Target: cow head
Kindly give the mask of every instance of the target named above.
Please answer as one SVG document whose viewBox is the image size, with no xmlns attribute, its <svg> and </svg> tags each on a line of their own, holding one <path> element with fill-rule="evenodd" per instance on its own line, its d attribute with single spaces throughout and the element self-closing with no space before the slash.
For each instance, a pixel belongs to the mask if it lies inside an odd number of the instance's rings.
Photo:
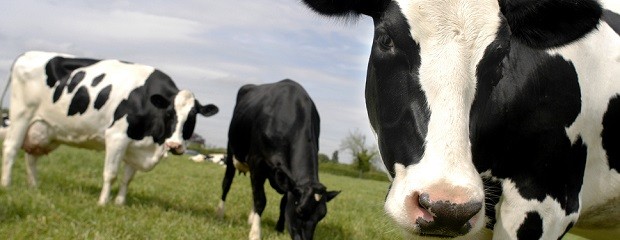
<svg viewBox="0 0 620 240">
<path fill-rule="evenodd" d="M 532 48 L 545 48 L 563 45 L 582 36 L 599 22 L 597 13 L 591 10 L 599 7 L 597 1 L 525 0 L 371 0 L 363 1 L 345 0 L 341 1 L 303 0 L 309 7 L 324 15 L 343 17 L 362 14 L 373 17 L 375 30 L 368 67 L 366 87 L 366 99 L 368 115 L 378 140 L 381 156 L 393 180 L 385 205 L 386 212 L 403 228 L 415 235 L 447 237 L 470 236 L 484 227 L 485 195 L 481 178 L 473 160 L 470 141 L 473 123 L 478 113 L 475 106 L 485 104 L 494 85 L 501 79 L 503 61 L 510 52 L 511 41 L 515 40 Z"/>
<path fill-rule="evenodd" d="M 170 136 L 164 142 L 165 146 L 174 154 L 182 154 L 185 150 L 185 140 L 189 139 L 193 134 L 196 123 L 196 115 L 199 114 L 206 117 L 214 115 L 220 110 L 213 104 L 201 105 L 190 91 L 182 90 L 175 95 L 173 102 L 171 102 L 161 95 L 157 94 L 151 96 L 150 100 L 153 105 L 165 111 L 164 118 L 164 122 L 167 133 L 166 136 Z"/>
<path fill-rule="evenodd" d="M 296 187 L 292 191 L 288 191 L 286 201 L 285 213 L 289 233 L 292 239 L 298 240 L 303 239 L 313 239 L 314 231 L 318 222 L 326 216 L 327 212 L 327 208 L 326 204 L 340 193 L 339 191 L 326 191 L 326 187 L 319 183 Z"/>
</svg>

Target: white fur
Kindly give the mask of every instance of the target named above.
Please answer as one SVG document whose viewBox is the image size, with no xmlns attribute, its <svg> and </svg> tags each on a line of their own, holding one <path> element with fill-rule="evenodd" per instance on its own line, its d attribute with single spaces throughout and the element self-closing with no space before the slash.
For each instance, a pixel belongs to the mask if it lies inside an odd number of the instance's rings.
<svg viewBox="0 0 620 240">
<path fill-rule="evenodd" d="M 260 240 L 261 238 L 261 229 L 260 222 L 261 218 L 258 214 L 253 211 L 249 214 L 248 221 L 251 226 L 251 229 L 249 235 L 249 239 L 252 240 Z"/>
</svg>

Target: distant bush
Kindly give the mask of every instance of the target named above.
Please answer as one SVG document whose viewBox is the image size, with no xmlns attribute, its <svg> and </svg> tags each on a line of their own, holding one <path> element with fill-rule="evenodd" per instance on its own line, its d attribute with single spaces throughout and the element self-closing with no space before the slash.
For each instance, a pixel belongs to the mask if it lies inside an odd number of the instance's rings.
<svg viewBox="0 0 620 240">
<path fill-rule="evenodd" d="M 387 177 L 386 173 L 375 170 L 371 170 L 363 173 L 360 178 L 360 173 L 353 165 L 340 164 L 329 162 L 320 162 L 319 165 L 319 171 L 336 175 L 345 176 L 353 178 L 358 178 L 389 182 L 389 178 Z"/>
</svg>

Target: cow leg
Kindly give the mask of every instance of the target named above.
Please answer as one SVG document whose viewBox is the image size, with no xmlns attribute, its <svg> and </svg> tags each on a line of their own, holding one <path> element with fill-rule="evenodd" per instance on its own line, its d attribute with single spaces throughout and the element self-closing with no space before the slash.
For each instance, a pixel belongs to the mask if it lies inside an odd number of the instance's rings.
<svg viewBox="0 0 620 240">
<path fill-rule="evenodd" d="M 281 200 L 280 207 L 280 211 L 279 218 L 276 225 L 275 229 L 279 232 L 283 232 L 284 228 L 285 220 L 285 210 L 287 201 L 287 197 L 288 193 L 284 193 Z"/>
<path fill-rule="evenodd" d="M 136 170 L 136 169 L 131 166 L 127 164 L 125 164 L 125 172 L 121 183 L 119 189 L 119 191 L 115 200 L 115 204 L 120 205 L 121 205 L 125 204 L 128 187 L 129 183 L 132 181 L 134 176 L 135 176 Z"/>
<path fill-rule="evenodd" d="M 127 147 L 127 143 L 125 138 L 119 137 L 118 138 L 112 137 L 106 137 L 106 150 L 103 177 L 104 182 L 99 199 L 98 204 L 100 205 L 104 205 L 108 202 L 112 185 L 116 179 L 119 166 L 120 162 L 124 155 Z"/>
<path fill-rule="evenodd" d="M 266 205 L 266 198 L 264 190 L 264 185 L 266 178 L 260 175 L 260 171 L 257 171 L 257 174 L 251 173 L 251 181 L 253 192 L 254 207 L 253 211 L 249 215 L 248 221 L 251 225 L 251 230 L 249 236 L 249 240 L 257 240 L 261 238 L 261 234 L 260 221 L 262 213 Z"/>
<path fill-rule="evenodd" d="M 36 168 L 37 161 L 39 157 L 31 154 L 26 154 L 25 157 L 26 165 L 26 169 L 28 177 L 28 182 L 31 187 L 36 187 L 37 185 L 37 166 Z"/>
<path fill-rule="evenodd" d="M 220 202 L 217 209 L 217 214 L 219 218 L 223 218 L 225 210 L 225 203 L 226 197 L 229 191 L 234 177 L 235 169 L 232 158 L 233 158 L 232 153 L 231 151 L 228 151 L 226 159 L 226 169 L 224 178 L 222 184 L 222 194 Z M 230 147 L 227 148 L 230 149 Z"/>
<path fill-rule="evenodd" d="M 14 103 L 12 103 L 11 111 L 15 111 L 15 113 L 12 112 L 11 117 L 12 121 L 7 132 L 6 138 L 3 143 L 3 163 L 2 172 L 1 183 L 3 187 L 8 187 L 11 182 L 11 170 L 14 163 L 14 160 L 19 150 L 22 146 L 24 140 L 28 130 L 29 124 L 33 114 L 31 111 L 27 111 L 17 112 L 18 108 L 13 106 Z M 27 108 L 24 105 L 23 108 Z"/>
</svg>

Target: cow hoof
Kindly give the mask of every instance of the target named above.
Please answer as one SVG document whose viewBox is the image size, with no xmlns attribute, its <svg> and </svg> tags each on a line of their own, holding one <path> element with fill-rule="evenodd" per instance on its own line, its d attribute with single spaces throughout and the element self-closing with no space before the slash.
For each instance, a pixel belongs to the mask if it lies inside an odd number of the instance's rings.
<svg viewBox="0 0 620 240">
<path fill-rule="evenodd" d="M 117 205 L 124 205 L 125 203 L 125 197 L 122 197 L 118 196 L 117 198 L 116 196 L 115 203 Z"/>
<path fill-rule="evenodd" d="M 220 201 L 220 202 L 217 208 L 216 213 L 216 214 L 219 219 L 223 219 L 225 211 L 225 206 L 223 201 Z"/>
</svg>

